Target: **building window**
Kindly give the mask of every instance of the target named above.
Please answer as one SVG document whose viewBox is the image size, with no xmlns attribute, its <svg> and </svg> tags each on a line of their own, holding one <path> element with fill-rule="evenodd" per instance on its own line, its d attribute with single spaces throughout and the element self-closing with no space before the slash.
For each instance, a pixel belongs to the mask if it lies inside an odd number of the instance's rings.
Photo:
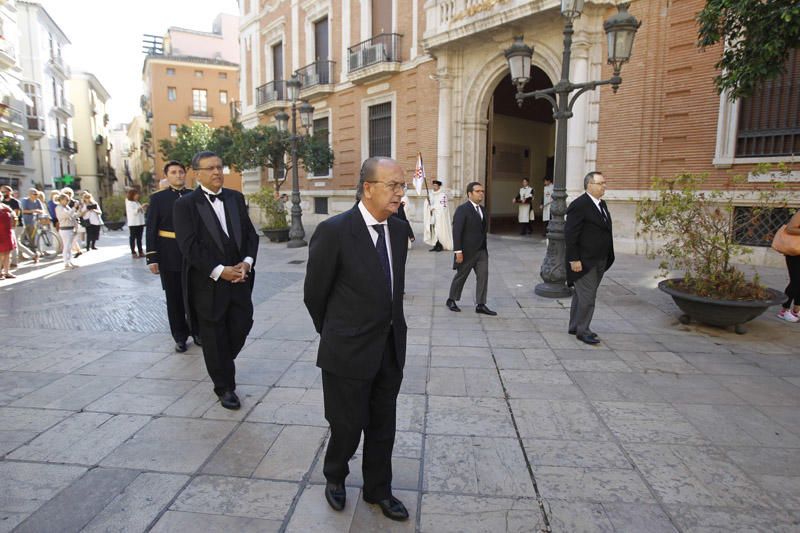
<svg viewBox="0 0 800 533">
<path fill-rule="evenodd" d="M 170 135 L 172 137 L 177 137 L 178 135 L 178 133 L 177 128 L 178 128 L 177 124 L 171 124 L 169 125 Z"/>
<path fill-rule="evenodd" d="M 166 68 L 166 75 L 169 76 L 174 76 L 175 74 L 175 69 L 173 68 Z"/>
<path fill-rule="evenodd" d="M 192 89 L 193 99 L 193 111 L 207 111 L 207 90 L 203 89 Z"/>
<path fill-rule="evenodd" d="M 202 78 L 203 76 L 203 71 L 201 70 L 195 70 L 194 72 L 194 76 L 197 78 Z"/>
<path fill-rule="evenodd" d="M 228 100 L 228 95 L 227 91 L 222 90 L 219 94 L 219 100 L 220 104 L 227 104 Z"/>
<path fill-rule="evenodd" d="M 177 97 L 177 92 L 175 87 L 168 87 L 168 89 L 167 93 L 168 101 L 176 101 Z"/>
<path fill-rule="evenodd" d="M 735 206 L 733 216 L 733 238 L 734 242 L 741 245 L 759 247 L 770 247 L 774 236 L 780 227 L 787 223 L 792 216 L 793 210 L 786 208 L 774 208 L 764 210 L 746 206 Z"/>
<path fill-rule="evenodd" d="M 368 107 L 368 147 L 369 157 L 382 156 L 391 157 L 392 136 L 391 127 L 391 102 L 387 102 Z"/>
<path fill-rule="evenodd" d="M 227 73 L 223 72 L 219 72 L 218 74 L 218 78 L 221 79 L 227 79 Z"/>
<path fill-rule="evenodd" d="M 329 139 L 330 132 L 329 127 L 329 117 L 326 116 L 313 120 L 313 135 L 314 137 L 325 141 L 326 145 L 329 145 L 330 140 Z M 314 172 L 313 176 L 328 176 L 330 173 L 330 169 Z"/>
<path fill-rule="evenodd" d="M 792 49 L 789 54 L 784 73 L 773 79 L 764 81 L 752 96 L 742 99 L 740 103 L 735 155 L 739 158 L 787 156 L 800 153 L 800 49 Z"/>
<path fill-rule="evenodd" d="M 328 197 L 314 197 L 314 214 L 328 214 Z"/>
</svg>

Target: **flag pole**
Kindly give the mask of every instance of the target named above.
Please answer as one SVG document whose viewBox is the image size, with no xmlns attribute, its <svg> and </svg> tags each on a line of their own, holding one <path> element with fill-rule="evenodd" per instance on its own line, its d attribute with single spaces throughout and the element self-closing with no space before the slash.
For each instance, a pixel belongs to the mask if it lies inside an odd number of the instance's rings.
<svg viewBox="0 0 800 533">
<path fill-rule="evenodd" d="M 425 186 L 427 199 L 428 199 L 428 205 L 427 210 L 432 211 L 433 207 L 428 184 L 426 172 L 424 172 L 424 163 L 420 152 L 418 152 L 418 158 L 420 166 L 423 176 L 423 181 Z M 432 212 L 429 212 L 430 222 L 430 231 L 432 235 L 435 235 L 435 219 Z"/>
</svg>

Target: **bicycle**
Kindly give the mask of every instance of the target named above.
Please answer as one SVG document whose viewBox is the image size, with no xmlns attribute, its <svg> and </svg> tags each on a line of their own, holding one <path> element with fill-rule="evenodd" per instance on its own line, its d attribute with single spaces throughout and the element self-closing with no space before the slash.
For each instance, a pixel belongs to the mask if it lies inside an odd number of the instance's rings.
<svg viewBox="0 0 800 533">
<path fill-rule="evenodd" d="M 30 249 L 30 252 L 34 257 L 37 251 L 41 257 L 54 257 L 62 253 L 63 243 L 57 232 L 53 229 L 49 218 L 40 218 L 36 220 L 36 228 L 32 239 L 28 236 L 27 232 L 23 232 L 20 241 L 26 248 Z M 21 246 L 20 251 L 23 256 L 29 255 Z M 26 259 L 33 259 L 33 257 L 26 257 Z"/>
</svg>

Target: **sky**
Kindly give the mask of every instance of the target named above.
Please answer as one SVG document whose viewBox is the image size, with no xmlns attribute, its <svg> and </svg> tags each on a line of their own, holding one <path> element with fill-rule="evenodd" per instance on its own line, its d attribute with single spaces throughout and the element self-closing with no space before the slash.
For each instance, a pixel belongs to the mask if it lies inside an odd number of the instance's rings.
<svg viewBox="0 0 800 533">
<path fill-rule="evenodd" d="M 133 116 L 140 113 L 139 100 L 143 90 L 141 74 L 144 57 L 141 44 L 143 34 L 164 35 L 168 27 L 175 26 L 203 31 L 211 31 L 214 18 L 221 12 L 238 14 L 237 0 L 38 0 L 45 8 L 71 42 L 63 54 L 73 71 L 79 70 L 93 73 L 111 95 L 110 116 L 112 125 L 130 121 Z"/>
</svg>

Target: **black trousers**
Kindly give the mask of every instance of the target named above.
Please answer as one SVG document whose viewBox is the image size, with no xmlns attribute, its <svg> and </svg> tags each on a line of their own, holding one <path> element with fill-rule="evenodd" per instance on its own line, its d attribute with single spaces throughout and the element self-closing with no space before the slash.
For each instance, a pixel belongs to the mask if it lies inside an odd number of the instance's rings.
<svg viewBox="0 0 800 533">
<path fill-rule="evenodd" d="M 214 391 L 219 394 L 227 390 L 236 390 L 234 361 L 244 345 L 253 323 L 253 309 L 250 291 L 251 285 L 246 283 L 232 285 L 232 295 L 224 312 L 219 320 L 212 320 L 198 316 L 199 333 L 202 340 L 202 349 L 206 367 L 214 385 Z M 229 283 L 221 279 L 216 283 Z"/>
<path fill-rule="evenodd" d="M 144 226 L 129 226 L 129 245 L 132 253 L 137 252 L 136 248 L 138 248 L 139 255 L 143 253 L 142 238 Z"/>
<path fill-rule="evenodd" d="M 363 431 L 364 439 L 362 466 L 364 498 L 372 502 L 386 499 L 391 495 L 392 465 L 391 461 L 396 429 L 396 403 L 404 372 L 398 367 L 394 346 L 393 334 L 389 334 L 384 350 L 381 366 L 376 376 L 370 380 L 355 379 L 335 375 L 323 369 L 322 377 L 325 411 L 325 416 L 330 425 L 331 435 L 325 455 L 323 472 L 328 482 L 342 484 L 349 473 L 348 462 L 356 451 Z"/>
<path fill-rule="evenodd" d="M 187 323 L 187 317 L 184 303 L 181 278 L 181 272 L 177 272 L 160 270 L 160 275 L 162 287 L 165 292 L 168 319 L 172 336 L 176 342 L 182 342 L 186 341 L 190 333 L 190 329 Z"/>
<path fill-rule="evenodd" d="M 789 309 L 792 305 L 793 302 L 795 306 L 800 306 L 800 256 L 785 256 L 789 277 L 789 283 L 786 288 L 785 292 L 787 299 L 783 306 L 785 309 Z"/>
<path fill-rule="evenodd" d="M 86 227 L 86 249 L 88 250 L 94 247 L 95 244 L 99 238 L 101 226 L 91 224 Z"/>
</svg>

